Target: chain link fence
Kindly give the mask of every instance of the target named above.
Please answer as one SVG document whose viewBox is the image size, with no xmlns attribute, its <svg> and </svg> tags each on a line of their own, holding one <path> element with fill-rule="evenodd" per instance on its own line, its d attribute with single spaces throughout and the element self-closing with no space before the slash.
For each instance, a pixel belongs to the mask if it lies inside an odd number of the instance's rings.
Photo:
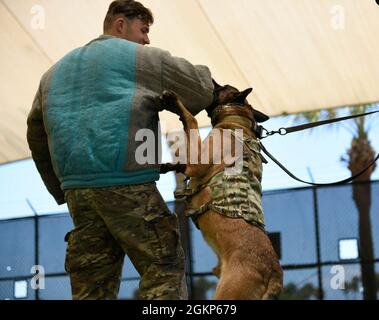
<svg viewBox="0 0 379 320">
<path fill-rule="evenodd" d="M 274 191 L 264 193 L 263 202 L 267 227 L 279 256 L 284 272 L 284 289 L 280 299 L 375 299 L 379 283 L 379 233 L 374 231 L 379 229 L 379 181 L 360 184 L 365 202 L 363 207 L 358 205 L 359 199 L 353 198 L 353 184 L 332 187 L 291 189 Z M 0 221 L 0 299 L 23 299 L 32 300 L 71 299 L 70 284 L 68 276 L 64 270 L 65 247 L 64 236 L 73 227 L 69 214 L 57 214 Z M 217 279 L 210 271 L 217 263 L 217 257 L 204 241 L 200 232 L 193 224 L 180 215 L 183 245 L 187 256 L 187 278 L 191 299 L 210 299 L 215 291 Z M 139 274 L 126 256 L 123 272 L 123 276 L 119 295 L 119 299 L 134 299 L 138 296 Z M 182 211 L 183 205 L 179 203 L 168 203 L 170 210 Z M 39 289 L 35 289 L 36 279 L 44 272 L 43 284 L 39 278 Z M 32 267 L 37 265 L 44 267 L 37 273 Z M 366 197 L 369 192 L 371 199 Z"/>
</svg>

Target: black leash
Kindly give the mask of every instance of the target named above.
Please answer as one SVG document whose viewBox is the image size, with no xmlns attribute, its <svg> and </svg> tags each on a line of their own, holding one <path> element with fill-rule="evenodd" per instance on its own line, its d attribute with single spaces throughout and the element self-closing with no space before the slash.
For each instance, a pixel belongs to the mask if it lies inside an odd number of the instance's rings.
<svg viewBox="0 0 379 320">
<path fill-rule="evenodd" d="M 314 183 L 305 181 L 299 178 L 298 178 L 294 175 L 279 162 L 275 157 L 271 155 L 263 145 L 259 139 L 259 144 L 261 148 L 262 151 L 273 161 L 284 171 L 292 178 L 298 181 L 308 184 L 316 186 L 324 186 L 329 185 L 329 186 L 342 184 L 347 183 L 353 180 L 364 173 L 367 170 L 379 159 L 379 153 L 376 157 L 368 166 L 357 174 L 356 174 L 349 178 L 335 182 L 331 183 Z"/>
<path fill-rule="evenodd" d="M 281 128 L 277 131 L 269 131 L 261 126 L 257 126 L 257 132 L 260 139 L 263 139 L 267 137 L 275 134 L 286 135 L 286 134 L 304 130 L 323 125 L 332 123 L 360 117 L 372 114 L 377 113 L 379 112 L 379 110 L 374 111 L 361 114 L 347 116 L 338 118 L 320 121 L 315 122 L 296 126 L 284 128 Z M 265 134 L 264 136 L 261 134 Z"/>
<path fill-rule="evenodd" d="M 261 126 L 257 126 L 256 132 L 259 138 L 258 141 L 262 151 L 273 161 L 285 172 L 292 178 L 296 180 L 307 184 L 316 186 L 337 185 L 348 183 L 364 173 L 366 171 L 379 159 L 379 153 L 376 157 L 369 165 L 357 174 L 354 175 L 349 178 L 335 182 L 331 183 L 318 183 L 308 182 L 298 178 L 294 175 L 272 155 L 269 153 L 260 140 L 270 136 L 277 134 L 284 135 L 295 132 L 323 125 L 350 119 L 364 116 L 372 114 L 379 112 L 379 110 L 376 111 L 374 111 L 361 114 L 348 116 L 339 118 L 321 121 L 285 128 L 281 128 L 276 131 L 269 131 Z"/>
</svg>

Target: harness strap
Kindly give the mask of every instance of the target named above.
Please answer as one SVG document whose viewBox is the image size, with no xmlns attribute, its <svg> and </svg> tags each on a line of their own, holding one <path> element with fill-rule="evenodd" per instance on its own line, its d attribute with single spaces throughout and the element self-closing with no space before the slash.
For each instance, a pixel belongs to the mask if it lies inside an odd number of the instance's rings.
<svg viewBox="0 0 379 320">
<path fill-rule="evenodd" d="M 179 189 L 175 191 L 174 190 L 174 195 L 175 199 L 184 198 L 182 197 L 187 197 L 191 196 L 195 194 L 194 191 L 195 191 L 194 189 L 186 188 L 184 189 Z"/>
<path fill-rule="evenodd" d="M 206 187 L 208 183 L 213 177 L 214 176 L 210 177 L 208 181 L 204 183 L 199 185 L 195 188 L 191 188 L 179 189 L 175 191 L 174 190 L 174 195 L 175 199 L 177 199 L 185 197 L 190 197 L 198 193 Z M 217 175 L 215 174 L 220 173 L 218 172 L 214 174 Z"/>
<path fill-rule="evenodd" d="M 210 209 L 211 207 L 211 201 L 210 201 L 197 208 L 198 209 L 193 208 L 189 208 L 189 209 L 185 211 L 185 215 L 189 217 L 196 216 L 198 216 L 204 213 Z"/>
<path fill-rule="evenodd" d="M 231 134 L 236 138 L 234 139 L 238 140 L 243 143 L 246 147 L 249 153 L 252 154 L 252 151 L 250 147 L 247 142 L 247 139 L 242 139 L 242 140 L 234 134 L 234 131 L 231 131 Z M 269 162 L 263 157 L 264 156 L 259 153 L 262 161 L 262 162 L 266 164 Z M 253 138 L 258 141 L 259 144 L 259 139 L 255 138 L 255 135 Z"/>
<path fill-rule="evenodd" d="M 205 182 L 204 183 L 199 185 L 195 188 L 189 188 L 179 189 L 175 191 L 174 190 L 174 195 L 175 199 L 177 199 L 185 197 L 190 197 L 196 194 L 205 188 L 209 182 L 214 176 L 223 171 L 218 171 L 220 172 L 217 172 Z M 238 140 L 245 145 L 246 148 L 251 155 L 252 151 L 246 140 L 235 135 L 234 130 L 231 130 L 231 134 L 235 137 L 236 140 Z M 268 163 L 266 159 L 261 155 L 260 154 L 263 163 Z M 242 126 L 240 126 L 240 128 L 245 128 Z M 234 122 L 233 125 L 237 125 Z"/>
</svg>

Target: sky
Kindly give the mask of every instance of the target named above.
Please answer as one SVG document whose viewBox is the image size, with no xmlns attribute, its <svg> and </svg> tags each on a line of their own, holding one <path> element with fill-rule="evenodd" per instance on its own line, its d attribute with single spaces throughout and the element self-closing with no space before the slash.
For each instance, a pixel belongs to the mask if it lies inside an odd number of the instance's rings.
<svg viewBox="0 0 379 320">
<path fill-rule="evenodd" d="M 348 120 L 348 122 L 325 126 L 283 136 L 276 135 L 265 139 L 262 142 L 269 151 L 292 172 L 301 179 L 311 181 L 310 172 L 313 177 L 314 181 L 322 183 L 332 182 L 350 177 L 350 172 L 347 168 L 346 164 L 341 161 L 341 156 L 345 155 L 351 143 L 352 135 L 345 127 L 354 120 Z M 0 166 L 0 220 L 33 215 L 35 210 L 38 214 L 46 214 L 67 212 L 66 205 L 58 206 L 46 190 L 32 160 L 28 159 Z M 262 185 L 263 191 L 301 187 L 307 186 L 291 178 L 269 159 L 269 163 L 264 165 Z M 157 184 L 159 190 L 166 201 L 174 200 L 173 193 L 175 182 L 173 172 L 161 176 Z M 293 126 L 301 122 L 294 122 L 294 116 L 274 117 L 262 124 L 269 130 L 276 130 L 282 127 Z M 379 115 L 371 115 L 369 120 L 372 126 L 369 132 L 369 138 L 375 150 L 379 153 Z M 169 160 L 167 146 L 163 142 L 163 161 Z M 201 128 L 201 135 L 203 139 L 208 133 L 210 128 Z M 379 179 L 379 169 L 376 169 L 372 177 L 373 181 Z M 341 115 L 346 115 L 346 109 L 341 109 Z"/>
</svg>

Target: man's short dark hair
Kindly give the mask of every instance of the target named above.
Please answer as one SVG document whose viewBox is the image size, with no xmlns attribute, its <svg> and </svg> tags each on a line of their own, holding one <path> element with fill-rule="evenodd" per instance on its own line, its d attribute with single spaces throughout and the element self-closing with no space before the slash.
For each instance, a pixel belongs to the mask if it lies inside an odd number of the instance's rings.
<svg viewBox="0 0 379 320">
<path fill-rule="evenodd" d="M 104 31 L 106 31 L 110 28 L 113 21 L 114 17 L 118 15 L 122 15 L 130 20 L 137 18 L 149 25 L 153 24 L 154 20 L 152 13 L 149 9 L 143 6 L 140 2 L 132 0 L 114 0 L 110 5 L 104 21 Z"/>
</svg>

